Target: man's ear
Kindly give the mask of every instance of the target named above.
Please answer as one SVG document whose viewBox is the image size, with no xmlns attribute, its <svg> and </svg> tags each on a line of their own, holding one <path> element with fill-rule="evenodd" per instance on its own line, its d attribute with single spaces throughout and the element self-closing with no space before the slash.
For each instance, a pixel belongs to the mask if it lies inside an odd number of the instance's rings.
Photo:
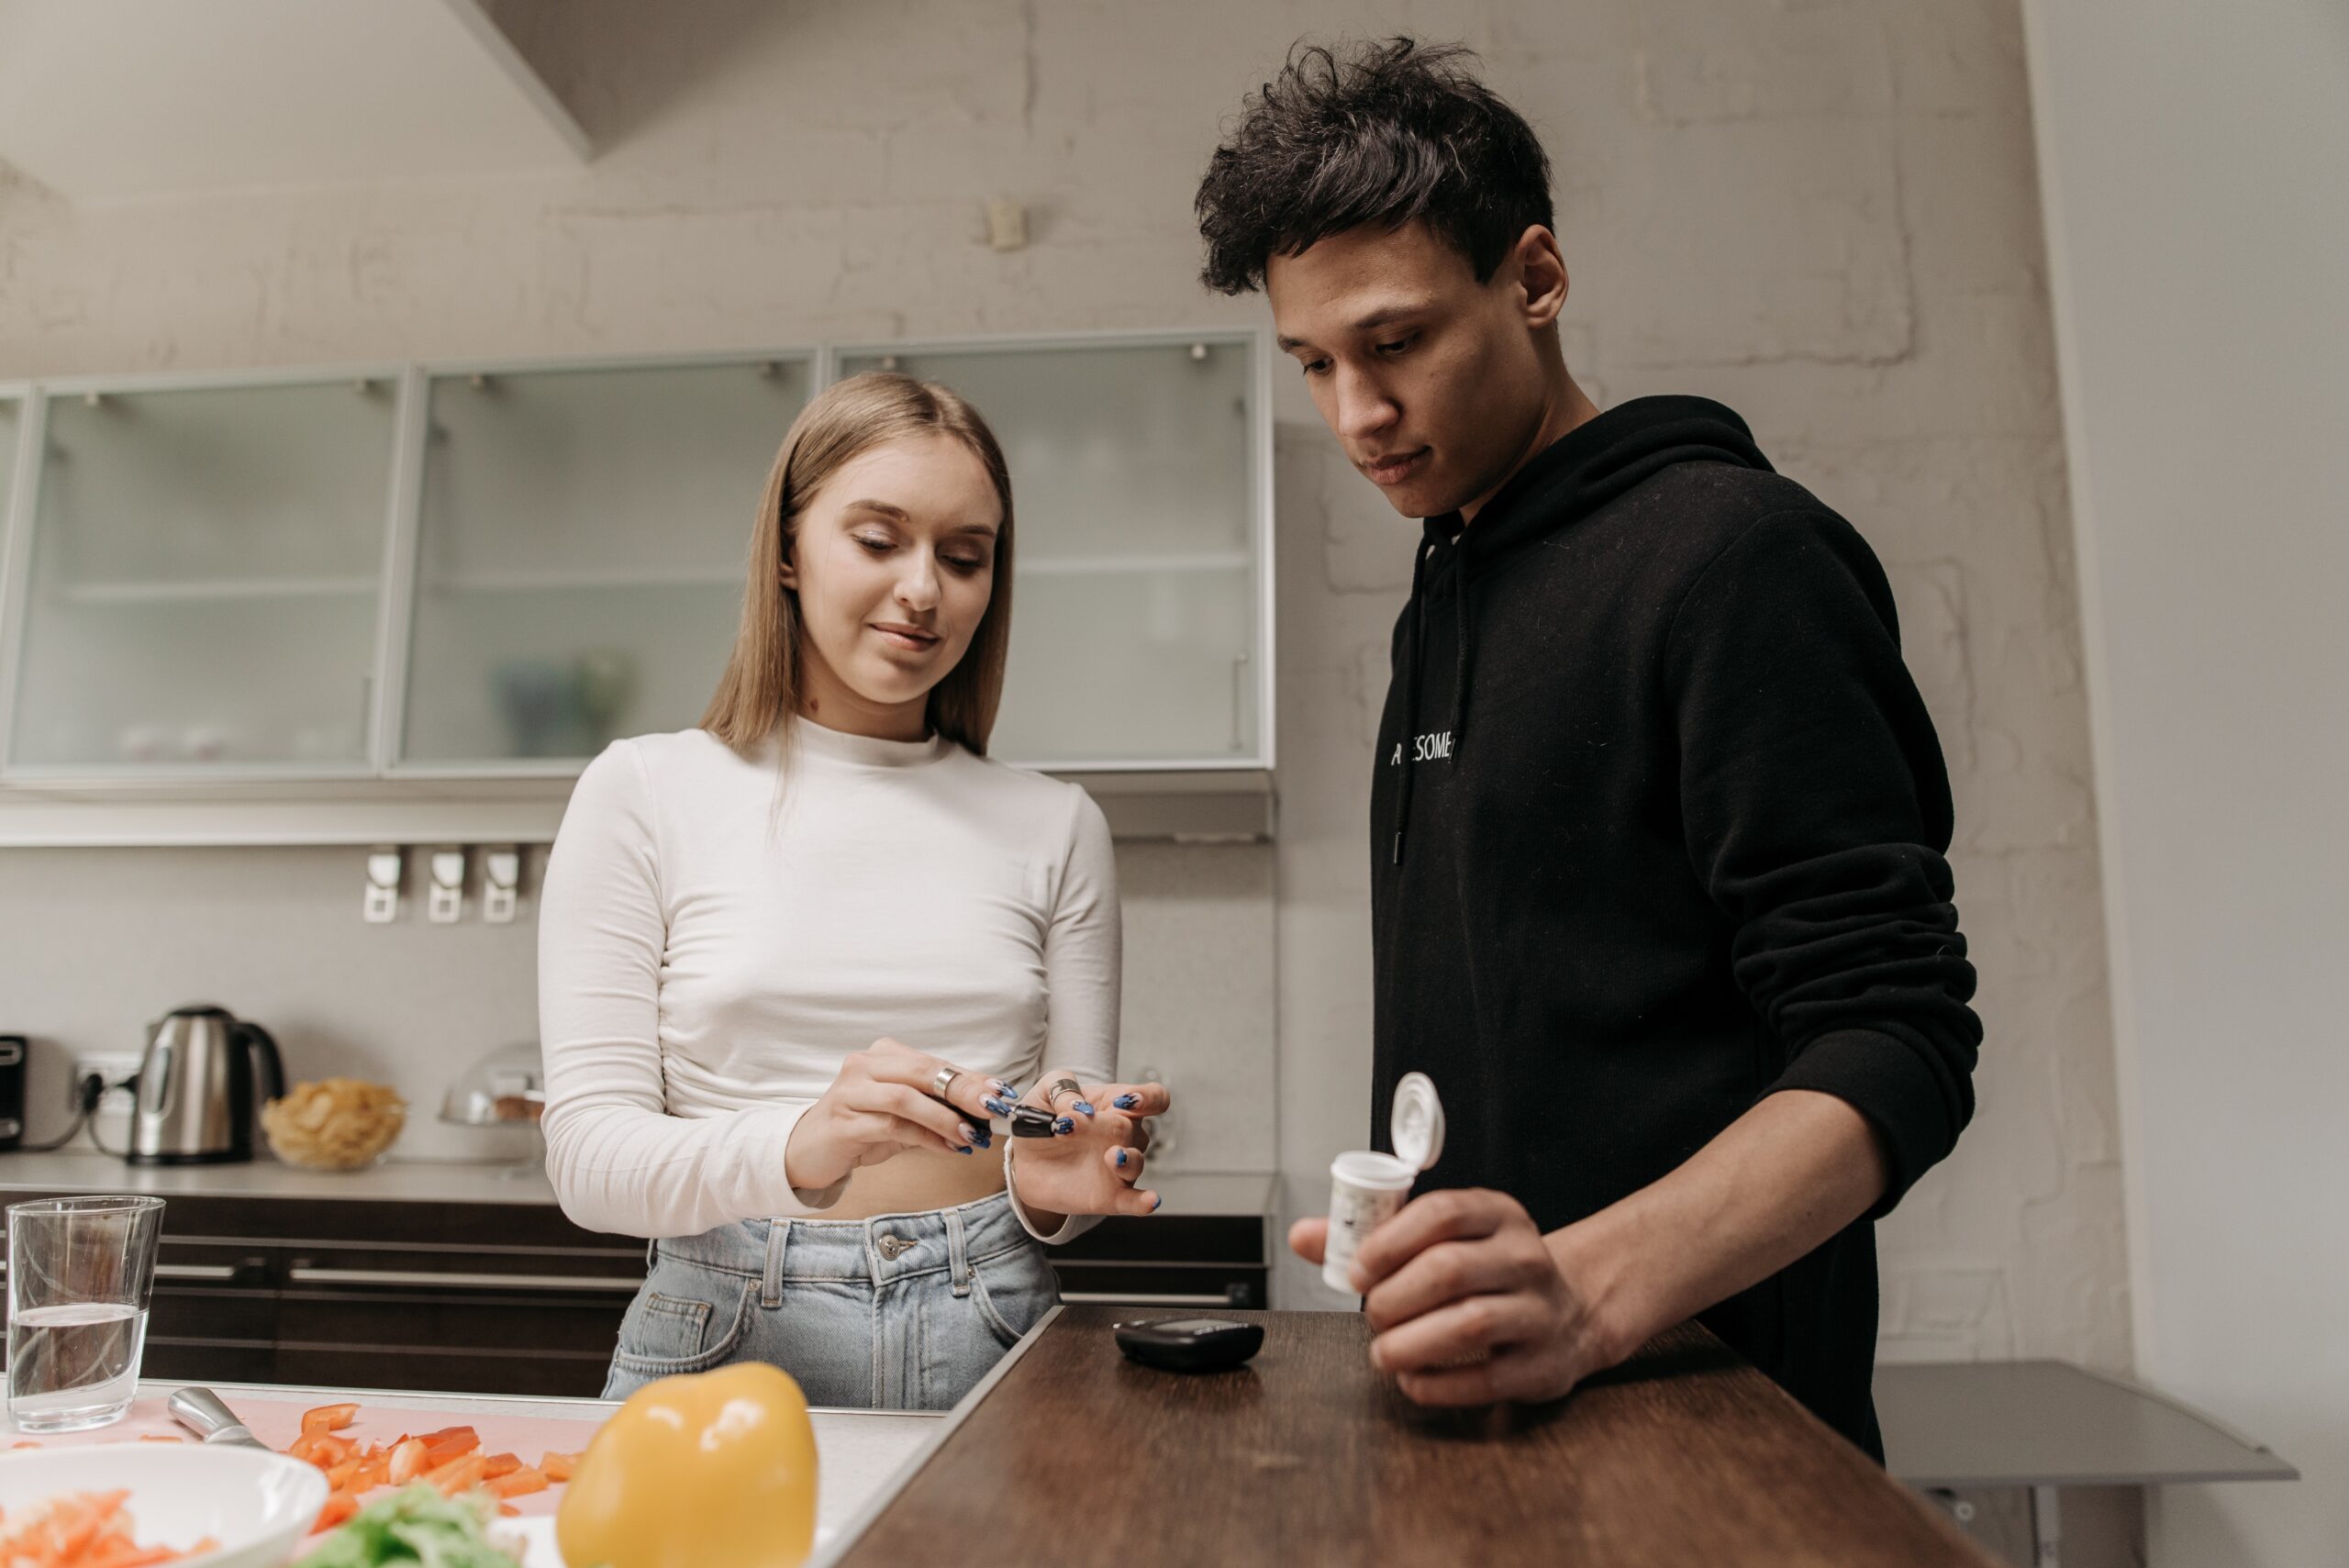
<svg viewBox="0 0 2349 1568">
<path fill-rule="evenodd" d="M 1511 250 L 1524 296 L 1522 305 L 1528 328 L 1543 329 L 1553 326 L 1562 311 L 1569 291 L 1569 277 L 1553 232 L 1545 226 L 1532 225 L 1526 229 Z"/>
</svg>

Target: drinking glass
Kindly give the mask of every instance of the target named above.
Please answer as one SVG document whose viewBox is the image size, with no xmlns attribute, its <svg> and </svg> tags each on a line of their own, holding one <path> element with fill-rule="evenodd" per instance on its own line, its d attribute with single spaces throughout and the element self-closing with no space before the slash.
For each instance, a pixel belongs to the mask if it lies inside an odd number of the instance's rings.
<svg viewBox="0 0 2349 1568">
<path fill-rule="evenodd" d="M 164 1204 L 151 1196 L 77 1196 L 13 1204 L 7 1207 L 7 1408 L 17 1429 L 28 1432 L 71 1432 L 103 1426 L 119 1418 L 132 1403 L 139 1373 Z"/>
</svg>

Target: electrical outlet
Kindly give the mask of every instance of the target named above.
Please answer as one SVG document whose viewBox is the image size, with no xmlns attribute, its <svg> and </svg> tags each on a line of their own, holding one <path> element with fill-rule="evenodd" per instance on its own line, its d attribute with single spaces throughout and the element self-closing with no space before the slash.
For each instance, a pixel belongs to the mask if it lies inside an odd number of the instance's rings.
<svg viewBox="0 0 2349 1568">
<path fill-rule="evenodd" d="M 75 1057 L 66 1093 L 68 1107 L 79 1110 L 79 1084 L 93 1073 L 100 1076 L 108 1086 L 98 1103 L 97 1115 L 128 1114 L 133 1104 L 133 1096 L 124 1084 L 139 1072 L 142 1058 L 139 1053 L 97 1053 Z"/>
</svg>

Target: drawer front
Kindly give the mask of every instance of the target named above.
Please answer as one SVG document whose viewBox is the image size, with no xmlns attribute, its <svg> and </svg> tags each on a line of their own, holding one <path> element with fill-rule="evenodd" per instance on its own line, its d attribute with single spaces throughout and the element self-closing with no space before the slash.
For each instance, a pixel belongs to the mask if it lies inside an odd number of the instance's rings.
<svg viewBox="0 0 2349 1568">
<path fill-rule="evenodd" d="M 202 1383 L 248 1382 L 267 1383 L 276 1381 L 276 1351 L 272 1344 L 226 1343 L 168 1337 L 150 1332 L 142 1355 L 141 1374 L 146 1378 Z"/>
<path fill-rule="evenodd" d="M 1266 1271 L 1260 1269 L 1170 1264 L 1101 1262 L 1053 1259 L 1063 1301 L 1071 1305 L 1104 1304 L 1171 1308 L 1262 1308 L 1265 1306 Z"/>
<path fill-rule="evenodd" d="M 345 1387 L 427 1392 L 599 1397 L 608 1370 L 610 1345 L 595 1354 L 508 1348 L 492 1351 L 401 1346 L 366 1346 L 287 1340 L 274 1352 L 273 1381 Z"/>
<path fill-rule="evenodd" d="M 340 1345 L 372 1350 L 426 1349 L 495 1355 L 524 1351 L 592 1355 L 607 1360 L 617 1340 L 619 1322 L 632 1293 L 608 1294 L 586 1300 L 504 1295 L 413 1291 L 354 1293 L 320 1292 L 290 1287 L 279 1299 L 275 1330 L 280 1342 Z"/>
</svg>

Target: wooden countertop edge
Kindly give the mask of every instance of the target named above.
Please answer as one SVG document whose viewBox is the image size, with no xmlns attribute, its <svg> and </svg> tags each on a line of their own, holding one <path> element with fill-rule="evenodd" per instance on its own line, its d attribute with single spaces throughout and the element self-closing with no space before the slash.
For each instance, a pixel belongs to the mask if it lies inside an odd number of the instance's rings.
<svg viewBox="0 0 2349 1568">
<path fill-rule="evenodd" d="M 857 1545 L 863 1536 L 961 1429 L 969 1417 L 1067 1309 L 1057 1302 L 1026 1332 L 941 1419 L 921 1445 L 902 1463 L 887 1485 L 876 1489 L 829 1544 L 810 1556 L 802 1568 L 829 1568 Z"/>
</svg>

